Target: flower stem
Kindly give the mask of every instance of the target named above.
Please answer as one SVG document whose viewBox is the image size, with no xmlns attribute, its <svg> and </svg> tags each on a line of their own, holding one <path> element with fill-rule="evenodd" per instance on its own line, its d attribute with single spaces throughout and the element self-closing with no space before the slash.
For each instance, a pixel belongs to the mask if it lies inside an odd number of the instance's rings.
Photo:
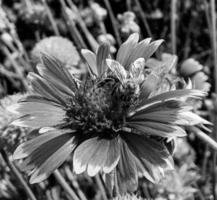
<svg viewBox="0 0 217 200">
<path fill-rule="evenodd" d="M 87 48 L 87 47 L 83 39 L 82 38 L 82 37 L 77 29 L 77 28 L 74 21 L 70 20 L 68 15 L 67 12 L 67 8 L 66 4 L 64 0 L 60 0 L 61 6 L 62 6 L 63 16 L 69 28 L 69 31 L 73 40 L 77 46 L 77 47 L 80 51 L 83 48 Z"/>
<path fill-rule="evenodd" d="M 70 7 L 72 11 L 76 13 L 78 22 L 78 24 L 85 35 L 90 45 L 92 50 L 95 52 L 97 49 L 99 45 L 93 36 L 88 29 L 81 16 L 75 4 L 70 0 L 66 0 Z"/>
<path fill-rule="evenodd" d="M 71 182 L 74 188 L 76 189 L 79 196 L 81 200 L 87 200 L 86 196 L 84 194 L 80 188 L 76 180 L 75 179 L 75 178 L 72 173 L 68 165 L 67 167 L 66 165 L 65 169 L 66 175 Z"/>
<path fill-rule="evenodd" d="M 20 77 L 20 81 L 21 81 L 26 92 L 28 89 L 28 85 L 25 79 L 22 71 L 20 67 L 16 61 L 11 54 L 7 47 L 3 46 L 1 47 L 3 48 L 1 48 L 4 53 L 7 57 L 9 61 L 10 61 L 12 66 L 14 69 L 14 70 L 19 77 Z"/>
<path fill-rule="evenodd" d="M 177 51 L 176 46 L 177 43 L 176 38 L 176 12 L 177 0 L 171 0 L 171 29 L 172 45 L 172 53 L 175 54 L 176 54 Z"/>
<path fill-rule="evenodd" d="M 104 186 L 100 177 L 98 173 L 95 177 L 96 182 L 100 190 L 102 195 L 102 199 L 104 200 L 108 200 Z"/>
<path fill-rule="evenodd" d="M 139 0 L 135 0 L 135 3 L 137 7 L 140 17 L 141 18 L 144 25 L 146 29 L 148 36 L 152 38 L 153 36 L 150 28 L 145 15 L 144 10 L 143 12 L 141 4 Z"/>
<path fill-rule="evenodd" d="M 59 171 L 60 170 L 55 170 L 54 173 L 55 178 L 56 178 L 59 183 L 67 193 L 70 197 L 72 200 L 80 200 L 76 194 L 69 185 L 66 181 L 62 175 Z"/>
<path fill-rule="evenodd" d="M 117 42 L 117 43 L 120 47 L 121 43 L 121 39 L 118 29 L 118 25 L 113 12 L 110 4 L 108 0 L 104 0 L 104 2 L 109 14 L 113 28 L 114 32 Z"/>
<path fill-rule="evenodd" d="M 1 155 L 3 159 L 13 173 L 17 179 L 23 187 L 26 193 L 31 200 L 37 200 L 32 191 L 25 181 L 20 173 L 17 169 L 13 162 L 9 159 L 5 151 L 3 150 L 5 149 L 1 149 L 0 152 Z"/>
<path fill-rule="evenodd" d="M 189 129 L 197 136 L 201 139 L 216 151 L 217 151 L 217 142 L 213 139 L 198 128 L 196 127 L 190 127 Z"/>
<path fill-rule="evenodd" d="M 50 22 L 52 26 L 53 30 L 55 34 L 55 35 L 59 36 L 60 35 L 57 25 L 50 9 L 46 1 L 47 0 L 42 0 L 42 2 L 46 10 L 47 15 Z"/>
<path fill-rule="evenodd" d="M 212 30 L 212 46 L 213 50 L 214 66 L 214 75 L 215 89 L 216 94 L 217 92 L 217 46 L 216 41 L 217 43 L 216 34 L 216 11 L 215 0 L 211 0 L 211 12 Z M 216 186 L 217 180 L 216 171 L 217 151 L 214 151 L 213 154 L 213 188 L 213 194 L 214 200 L 216 200 L 217 199 L 216 192 Z M 214 120 L 213 137 L 215 141 L 217 138 L 217 133 L 216 135 L 217 127 L 217 115 L 214 116 Z"/>
</svg>

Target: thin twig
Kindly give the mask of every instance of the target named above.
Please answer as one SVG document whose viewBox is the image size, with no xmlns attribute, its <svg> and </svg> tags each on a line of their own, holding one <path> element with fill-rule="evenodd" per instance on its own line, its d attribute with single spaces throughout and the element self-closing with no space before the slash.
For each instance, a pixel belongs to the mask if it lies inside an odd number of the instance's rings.
<svg viewBox="0 0 217 200">
<path fill-rule="evenodd" d="M 55 178 L 56 178 L 59 183 L 67 193 L 72 200 L 80 200 L 76 194 L 69 185 L 66 181 L 62 175 L 59 171 L 60 170 L 55 170 L 54 173 Z"/>
<path fill-rule="evenodd" d="M 113 12 L 109 1 L 108 0 L 104 0 L 104 2 L 109 14 L 113 28 L 114 32 L 117 42 L 117 43 L 120 47 L 121 43 L 121 39 L 118 29 L 118 25 L 117 20 L 116 20 Z"/>
<path fill-rule="evenodd" d="M 176 49 L 177 40 L 176 42 L 176 24 L 177 10 L 176 12 L 177 4 L 177 0 L 171 0 L 171 29 L 172 45 L 172 53 L 175 54 L 176 54 L 177 50 Z"/>
<path fill-rule="evenodd" d="M 31 200 L 37 200 L 35 196 L 30 188 L 25 181 L 20 173 L 17 169 L 13 162 L 9 159 L 6 153 L 2 148 L 0 152 L 3 159 L 10 169 L 20 183 L 23 187 L 23 188 L 28 196 Z"/>
<path fill-rule="evenodd" d="M 135 3 L 137 7 L 140 17 L 141 18 L 144 25 L 146 29 L 147 33 L 149 37 L 153 38 L 153 36 L 147 20 L 146 17 L 146 16 L 143 10 L 142 11 L 142 7 L 141 4 L 139 0 L 135 0 Z"/>
</svg>

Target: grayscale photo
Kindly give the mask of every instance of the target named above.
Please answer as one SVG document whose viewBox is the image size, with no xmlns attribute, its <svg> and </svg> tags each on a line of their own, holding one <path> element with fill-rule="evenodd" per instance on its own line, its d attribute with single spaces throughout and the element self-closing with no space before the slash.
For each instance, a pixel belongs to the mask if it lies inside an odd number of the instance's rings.
<svg viewBox="0 0 217 200">
<path fill-rule="evenodd" d="M 217 1 L 213 0 L 54 0 L 0 0 L 0 200 L 217 200 Z"/>
</svg>

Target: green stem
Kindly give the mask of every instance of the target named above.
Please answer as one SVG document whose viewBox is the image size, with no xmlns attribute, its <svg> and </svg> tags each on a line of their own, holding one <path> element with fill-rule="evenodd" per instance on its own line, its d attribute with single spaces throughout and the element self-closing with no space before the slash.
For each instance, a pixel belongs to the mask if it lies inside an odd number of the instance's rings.
<svg viewBox="0 0 217 200">
<path fill-rule="evenodd" d="M 0 152 L 3 159 L 10 169 L 20 183 L 23 187 L 26 193 L 31 200 L 37 200 L 32 191 L 25 181 L 20 173 L 17 169 L 13 162 L 9 159 L 6 153 L 2 148 Z"/>
<path fill-rule="evenodd" d="M 76 194 L 69 185 L 64 178 L 61 173 L 60 173 L 58 169 L 54 171 L 54 175 L 56 179 L 63 188 L 67 193 L 72 200 L 80 200 Z"/>
</svg>

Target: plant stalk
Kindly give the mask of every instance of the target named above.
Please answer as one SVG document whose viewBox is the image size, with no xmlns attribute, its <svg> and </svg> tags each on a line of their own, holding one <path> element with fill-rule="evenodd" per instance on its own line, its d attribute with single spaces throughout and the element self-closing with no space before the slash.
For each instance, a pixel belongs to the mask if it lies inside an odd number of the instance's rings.
<svg viewBox="0 0 217 200">
<path fill-rule="evenodd" d="M 22 176 L 14 164 L 8 157 L 5 151 L 3 150 L 5 149 L 1 149 L 0 152 L 1 155 L 3 159 L 10 169 L 20 183 L 23 187 L 24 190 L 28 196 L 31 200 L 37 200 L 35 196 L 30 188 L 23 178 Z"/>
<path fill-rule="evenodd" d="M 69 185 L 64 178 L 61 173 L 60 173 L 58 169 L 54 171 L 54 175 L 56 179 L 63 188 L 67 193 L 72 200 L 80 200 L 76 194 Z"/>
</svg>

